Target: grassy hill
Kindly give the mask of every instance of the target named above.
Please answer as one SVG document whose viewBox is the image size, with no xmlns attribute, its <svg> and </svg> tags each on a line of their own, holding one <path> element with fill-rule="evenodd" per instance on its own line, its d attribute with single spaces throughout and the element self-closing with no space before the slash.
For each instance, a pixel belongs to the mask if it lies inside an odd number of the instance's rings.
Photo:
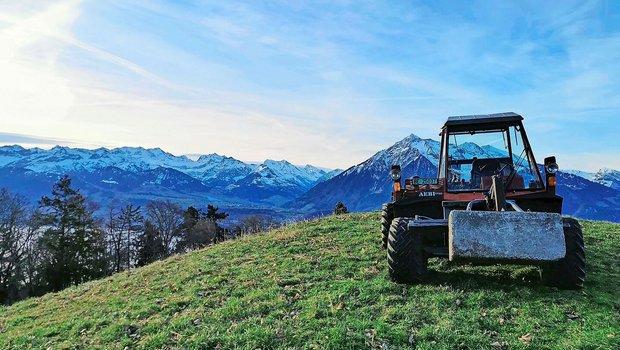
<svg viewBox="0 0 620 350">
<path fill-rule="evenodd" d="M 520 266 L 456 266 L 444 261 L 431 261 L 431 268 L 436 271 L 428 284 L 415 286 L 397 285 L 387 279 L 385 252 L 380 247 L 378 213 L 340 216 L 296 224 L 265 234 L 228 242 L 156 263 L 146 267 L 42 297 L 30 299 L 0 310 L 0 348 L 101 348 L 120 349 L 165 348 L 244 349 L 263 348 L 356 349 L 363 348 L 386 349 L 551 349 L 620 349 L 620 225 L 595 222 L 584 222 L 588 259 L 588 276 L 585 288 L 580 291 L 561 291 L 541 286 L 536 268 Z"/>
</svg>

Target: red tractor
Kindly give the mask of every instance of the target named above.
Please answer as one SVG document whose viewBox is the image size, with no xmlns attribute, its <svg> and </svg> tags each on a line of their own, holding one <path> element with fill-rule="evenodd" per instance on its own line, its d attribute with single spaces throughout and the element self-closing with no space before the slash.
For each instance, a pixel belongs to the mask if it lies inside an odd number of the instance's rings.
<svg viewBox="0 0 620 350">
<path fill-rule="evenodd" d="M 561 217 L 562 197 L 556 195 L 556 174 L 559 169 L 554 156 L 544 159 L 544 180 L 536 162 L 522 122 L 524 117 L 514 113 L 495 114 L 449 117 L 441 130 L 441 147 L 437 179 L 413 176 L 402 183 L 400 165 L 393 165 L 390 174 L 393 184 L 392 201 L 384 205 L 382 211 L 382 226 L 383 242 L 387 250 L 389 274 L 394 281 L 401 283 L 421 283 L 428 277 L 428 258 L 438 257 L 461 262 L 490 262 L 535 264 L 541 266 L 541 275 L 545 284 L 563 289 L 581 288 L 585 279 L 585 251 L 582 229 L 575 219 Z"/>
</svg>

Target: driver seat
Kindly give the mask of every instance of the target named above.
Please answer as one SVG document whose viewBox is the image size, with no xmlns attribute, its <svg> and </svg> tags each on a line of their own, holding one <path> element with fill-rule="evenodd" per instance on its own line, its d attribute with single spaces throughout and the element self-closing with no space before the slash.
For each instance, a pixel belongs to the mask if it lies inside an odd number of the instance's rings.
<svg viewBox="0 0 620 350">
<path fill-rule="evenodd" d="M 524 181 L 523 177 L 517 174 L 515 174 L 513 179 L 510 184 L 507 190 L 520 190 L 525 188 Z M 481 180 L 482 187 L 480 188 L 487 190 L 491 188 L 492 184 L 492 176 L 484 176 Z"/>
<path fill-rule="evenodd" d="M 473 188 L 483 188 L 483 178 L 490 178 L 500 170 L 500 162 L 496 159 L 475 159 L 472 164 L 471 177 L 471 184 Z"/>
</svg>

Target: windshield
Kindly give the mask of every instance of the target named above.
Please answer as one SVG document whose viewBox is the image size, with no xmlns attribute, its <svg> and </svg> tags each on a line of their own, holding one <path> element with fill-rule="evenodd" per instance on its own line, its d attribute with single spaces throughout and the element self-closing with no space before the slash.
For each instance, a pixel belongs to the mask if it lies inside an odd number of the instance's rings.
<svg viewBox="0 0 620 350">
<path fill-rule="evenodd" d="M 502 177 L 507 190 L 542 189 L 543 185 L 540 179 L 536 165 L 530 158 L 530 153 L 525 147 L 519 127 L 513 126 L 505 129 L 451 133 L 448 140 L 448 175 L 447 182 L 449 191 L 467 191 L 486 190 L 490 189 L 493 175 L 498 175 Z"/>
</svg>

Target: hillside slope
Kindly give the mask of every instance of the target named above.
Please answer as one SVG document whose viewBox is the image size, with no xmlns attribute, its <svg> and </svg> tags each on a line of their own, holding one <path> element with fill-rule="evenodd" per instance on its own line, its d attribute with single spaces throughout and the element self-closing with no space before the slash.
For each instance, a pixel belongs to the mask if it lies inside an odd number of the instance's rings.
<svg viewBox="0 0 620 350">
<path fill-rule="evenodd" d="M 584 222 L 589 263 L 587 283 L 583 291 L 560 291 L 541 286 L 534 267 L 512 266 L 463 267 L 432 260 L 431 267 L 435 272 L 428 284 L 417 286 L 396 285 L 387 279 L 384 251 L 380 248 L 378 213 L 348 215 L 295 224 L 264 234 L 227 242 L 184 255 L 174 257 L 128 273 L 123 273 L 61 292 L 20 302 L 10 307 L 0 309 L 0 348 L 179 348 L 229 349 L 272 348 L 351 349 L 355 348 L 410 349 L 415 345 L 420 349 L 570 349 L 575 348 L 620 349 L 619 303 L 620 257 L 620 225 Z"/>
</svg>

